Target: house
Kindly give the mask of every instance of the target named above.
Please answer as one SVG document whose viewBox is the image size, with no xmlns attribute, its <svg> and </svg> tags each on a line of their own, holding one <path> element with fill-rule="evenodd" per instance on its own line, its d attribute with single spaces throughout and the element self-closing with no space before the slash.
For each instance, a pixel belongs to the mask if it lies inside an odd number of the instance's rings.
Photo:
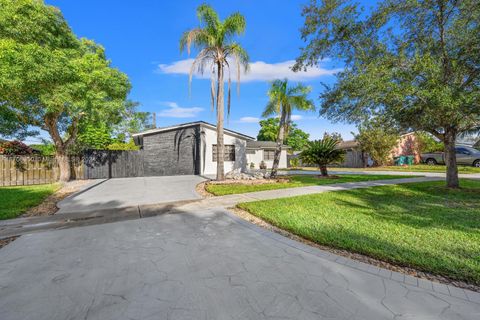
<svg viewBox="0 0 480 320">
<path fill-rule="evenodd" d="M 341 167 L 359 168 L 367 166 L 370 159 L 367 157 L 364 158 L 364 155 L 361 150 L 357 141 L 353 140 L 348 140 L 346 141 L 342 141 L 338 144 L 337 148 L 345 151 L 345 155 L 343 163 L 340 164 Z"/>
<path fill-rule="evenodd" d="M 248 165 L 254 164 L 254 168 L 258 169 L 261 162 L 264 162 L 267 168 L 272 168 L 273 164 L 274 156 L 276 148 L 276 142 L 268 141 L 247 141 L 247 147 L 246 152 Z M 289 147 L 283 144 L 280 157 L 279 168 L 287 168 L 287 151 Z"/>
<path fill-rule="evenodd" d="M 217 156 L 216 145 L 217 141 L 216 126 L 203 121 L 197 121 L 166 127 L 153 129 L 133 135 L 134 142 L 141 147 L 143 162 L 144 176 L 169 175 L 216 175 L 216 162 Z M 262 159 L 270 168 L 272 161 L 272 143 L 257 142 L 253 137 L 228 129 L 224 129 L 224 142 L 225 146 L 224 163 L 225 173 L 235 170 L 246 171 L 252 161 L 257 169 Z M 286 168 L 286 147 L 281 155 L 280 167 Z"/>
<path fill-rule="evenodd" d="M 374 162 L 367 156 L 369 155 L 363 155 L 360 148 L 360 144 L 354 140 L 350 140 L 348 141 L 343 141 L 339 144 L 338 148 L 346 151 L 345 159 L 341 166 L 348 167 L 358 167 L 371 166 Z M 393 163 L 393 158 L 400 156 L 405 156 L 414 155 L 414 163 L 420 163 L 421 159 L 420 154 L 417 143 L 415 132 L 412 132 L 401 135 L 396 146 L 391 150 L 391 162 Z M 361 158 L 365 156 L 365 159 Z"/>
<path fill-rule="evenodd" d="M 392 158 L 400 156 L 405 156 L 414 155 L 414 163 L 421 163 L 421 157 L 417 141 L 417 137 L 414 131 L 406 134 L 401 135 L 397 145 L 393 148 L 392 153 Z"/>
</svg>

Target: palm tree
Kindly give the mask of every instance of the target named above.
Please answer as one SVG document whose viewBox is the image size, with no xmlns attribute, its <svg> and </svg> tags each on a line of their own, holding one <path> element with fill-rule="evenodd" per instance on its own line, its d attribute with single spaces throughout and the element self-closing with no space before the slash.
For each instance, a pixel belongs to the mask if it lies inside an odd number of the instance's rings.
<svg viewBox="0 0 480 320">
<path fill-rule="evenodd" d="M 302 163 L 313 165 L 317 165 L 319 167 L 322 176 L 328 176 L 327 165 L 340 162 L 344 160 L 345 151 L 338 149 L 339 140 L 326 135 L 323 139 L 309 142 L 307 148 L 300 153 L 300 158 L 302 161 Z"/>
<path fill-rule="evenodd" d="M 217 180 L 225 180 L 224 164 L 224 72 L 228 71 L 227 115 L 230 113 L 231 87 L 230 66 L 235 67 L 237 76 L 237 91 L 239 91 L 239 86 L 241 70 L 243 68 L 245 73 L 248 69 L 249 63 L 249 58 L 247 53 L 233 38 L 244 33 L 246 25 L 245 18 L 239 13 L 234 13 L 222 21 L 212 7 L 203 3 L 197 9 L 197 13 L 200 23 L 199 27 L 186 31 L 182 36 L 180 42 L 180 49 L 182 52 L 186 48 L 189 55 L 192 45 L 199 51 L 190 69 L 189 84 L 191 84 L 192 76 L 195 71 L 202 74 L 208 69 L 211 74 L 211 97 L 212 111 L 216 105 L 217 117 Z"/>
<path fill-rule="evenodd" d="M 292 110 L 314 111 L 315 107 L 313 101 L 307 98 L 311 88 L 300 83 L 292 87 L 288 87 L 288 79 L 281 80 L 277 80 L 273 81 L 268 92 L 269 101 L 262 115 L 264 117 L 268 117 L 272 115 L 280 116 L 279 129 L 276 142 L 276 149 L 271 174 L 272 179 L 276 177 L 283 143 L 285 138 L 288 134 L 289 127 L 291 120 Z"/>
</svg>

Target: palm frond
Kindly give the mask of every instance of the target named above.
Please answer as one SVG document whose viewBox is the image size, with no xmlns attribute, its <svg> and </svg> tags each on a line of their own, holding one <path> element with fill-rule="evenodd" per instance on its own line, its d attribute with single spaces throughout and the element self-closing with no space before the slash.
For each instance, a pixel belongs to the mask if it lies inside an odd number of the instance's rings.
<svg viewBox="0 0 480 320">
<path fill-rule="evenodd" d="M 180 51 L 182 52 L 186 49 L 189 56 L 190 54 L 192 45 L 200 50 L 204 48 L 209 46 L 210 40 L 209 41 L 210 36 L 203 29 L 199 28 L 194 29 L 190 30 L 184 32 L 180 40 Z"/>
<path fill-rule="evenodd" d="M 212 64 L 211 71 L 211 75 L 210 79 L 211 85 L 211 110 L 213 111 L 214 109 L 216 92 L 215 83 L 215 73 L 216 69 L 215 68 L 215 64 Z"/>
<path fill-rule="evenodd" d="M 214 9 L 210 5 L 206 4 L 201 4 L 197 9 L 197 16 L 200 22 L 204 27 L 207 33 L 211 35 L 215 38 L 217 38 L 221 27 L 221 23 L 218 15 Z"/>
<path fill-rule="evenodd" d="M 225 37 L 230 38 L 236 35 L 241 35 L 245 32 L 246 24 L 245 17 L 238 12 L 235 13 L 231 14 L 230 16 L 226 18 L 223 24 L 223 32 Z"/>
<path fill-rule="evenodd" d="M 262 114 L 262 117 L 265 118 L 279 113 L 280 108 L 280 104 L 275 100 L 270 100 L 267 104 Z"/>
<path fill-rule="evenodd" d="M 231 77 L 230 70 L 228 67 L 229 72 L 228 81 L 228 86 L 227 103 L 227 123 L 228 121 L 230 116 L 231 102 Z"/>
<path fill-rule="evenodd" d="M 334 163 L 338 163 L 343 161 L 345 153 L 345 151 L 337 148 L 339 141 L 331 137 L 328 136 L 320 140 L 311 141 L 305 150 L 301 152 L 300 157 L 303 163 L 315 165 L 320 166 L 325 166 Z"/>
<path fill-rule="evenodd" d="M 249 58 L 248 54 L 244 48 L 237 43 L 233 42 L 225 48 L 224 52 L 226 56 L 232 56 L 234 60 L 236 69 L 237 95 L 240 91 L 241 72 L 242 66 L 245 73 L 249 71 Z"/>
<path fill-rule="evenodd" d="M 214 59 L 214 55 L 213 57 L 211 50 L 208 48 L 206 48 L 200 51 L 200 52 L 194 60 L 190 68 L 189 75 L 189 95 L 191 91 L 191 84 L 193 76 L 195 72 L 202 74 L 203 74 L 205 70 L 205 66 Z"/>
</svg>

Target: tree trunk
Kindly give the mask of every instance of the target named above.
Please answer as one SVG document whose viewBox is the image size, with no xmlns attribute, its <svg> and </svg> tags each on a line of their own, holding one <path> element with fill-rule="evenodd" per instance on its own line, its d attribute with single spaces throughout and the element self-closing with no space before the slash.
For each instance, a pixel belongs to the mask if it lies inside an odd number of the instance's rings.
<svg viewBox="0 0 480 320">
<path fill-rule="evenodd" d="M 57 114 L 47 114 L 44 119 L 46 127 L 52 139 L 55 146 L 55 157 L 59 166 L 60 173 L 59 176 L 59 180 L 62 182 L 68 182 L 71 178 L 71 166 L 67 152 L 68 147 L 75 141 L 77 133 L 78 128 L 77 124 L 79 119 L 75 118 L 72 122 L 72 129 L 69 138 L 64 142 L 58 130 L 57 124 L 59 115 Z"/>
<path fill-rule="evenodd" d="M 325 177 L 328 176 L 327 166 L 323 165 L 319 166 L 321 174 L 321 176 Z"/>
<path fill-rule="evenodd" d="M 285 131 L 286 118 L 286 114 L 282 107 L 282 111 L 279 126 L 279 131 L 277 137 L 276 143 L 276 147 L 272 169 L 270 176 L 272 178 L 276 178 L 280 159 L 281 155 L 282 147 L 284 139 Z"/>
<path fill-rule="evenodd" d="M 456 137 L 456 133 L 453 129 L 445 132 L 444 136 L 444 140 L 445 150 L 444 154 L 446 166 L 446 184 L 448 188 L 458 188 L 459 186 L 458 170 L 457 166 L 456 157 L 455 145 Z"/>
<path fill-rule="evenodd" d="M 55 156 L 60 170 L 60 174 L 59 178 L 60 182 L 68 182 L 71 178 L 71 168 L 69 158 L 65 151 L 66 150 L 59 150 L 59 148 L 57 148 Z"/>
<path fill-rule="evenodd" d="M 224 114 L 224 89 L 223 70 L 223 66 L 221 63 L 217 63 L 218 72 L 217 87 L 217 97 L 216 102 L 217 106 L 217 173 L 216 178 L 219 182 L 225 180 L 224 163 Z"/>
</svg>

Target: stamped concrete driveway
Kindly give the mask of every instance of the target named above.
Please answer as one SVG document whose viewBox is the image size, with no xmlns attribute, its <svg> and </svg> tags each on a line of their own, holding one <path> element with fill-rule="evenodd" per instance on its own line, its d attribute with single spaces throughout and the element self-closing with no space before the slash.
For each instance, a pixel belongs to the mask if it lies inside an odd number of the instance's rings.
<svg viewBox="0 0 480 320">
<path fill-rule="evenodd" d="M 25 235 L 0 250 L 0 320 L 30 319 L 34 320 L 77 319 L 119 320 L 125 319 L 315 319 L 480 319 L 480 294 L 417 279 L 359 263 L 318 250 L 265 231 L 229 215 L 220 208 L 203 211 L 170 213 L 158 217 Z"/>
<path fill-rule="evenodd" d="M 170 202 L 195 199 L 201 198 L 195 191 L 196 185 L 206 179 L 199 176 L 184 176 L 143 177 L 129 178 L 120 178 L 100 180 L 96 181 L 85 189 L 69 197 L 58 203 L 59 210 L 58 213 L 63 213 L 87 211 L 135 206 Z"/>
</svg>

